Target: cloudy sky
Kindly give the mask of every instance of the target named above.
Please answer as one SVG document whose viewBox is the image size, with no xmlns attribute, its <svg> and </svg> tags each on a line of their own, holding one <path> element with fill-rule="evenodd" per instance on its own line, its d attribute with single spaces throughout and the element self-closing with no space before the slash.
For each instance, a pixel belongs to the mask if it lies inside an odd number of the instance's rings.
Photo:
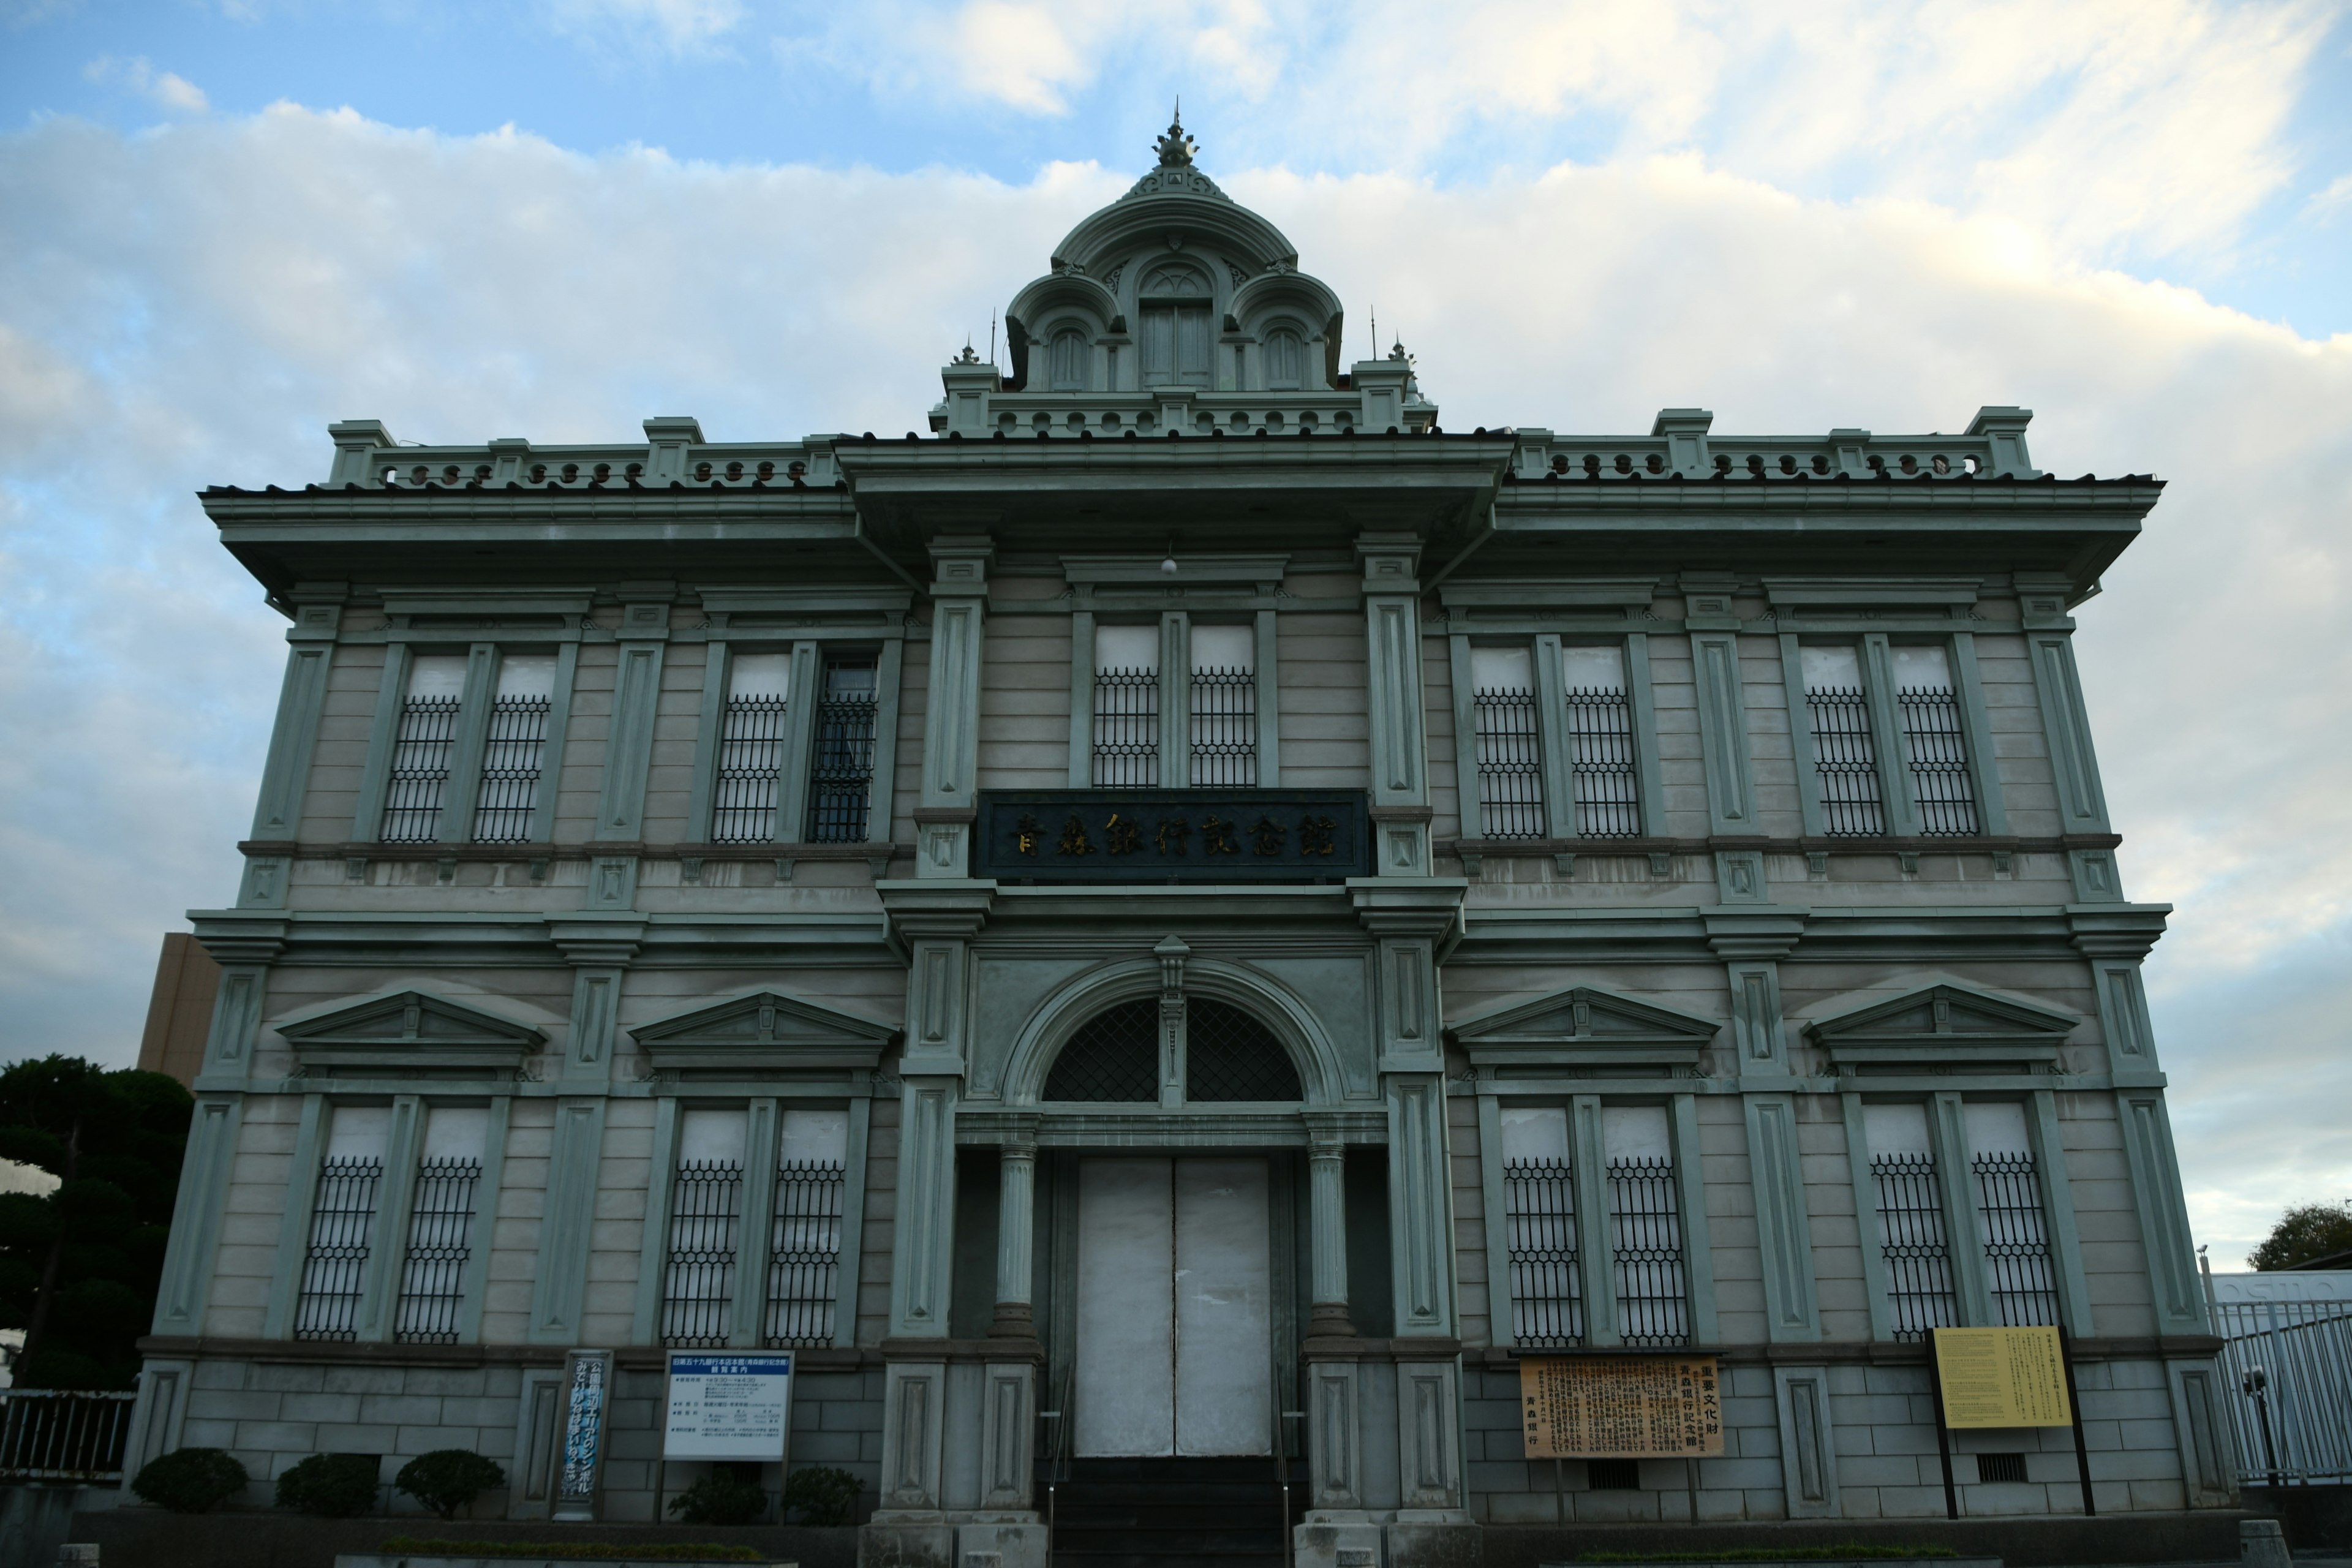
<svg viewBox="0 0 2352 1568">
<path fill-rule="evenodd" d="M 2132 896 L 2180 906 L 2150 971 L 2195 1225 L 2229 1267 L 2286 1203 L 2352 1194 L 2352 651 L 2337 626 L 2352 587 L 2352 11 L 2345 4 L 2018 3 L 1118 5 L 1016 0 L 765 6 L 740 0 L 538 0 L 533 4 L 0 0 L 0 1058 L 61 1049 L 125 1062 L 134 1051 L 160 931 L 230 896 L 282 658 L 281 627 L 210 539 L 193 489 L 323 479 L 330 419 L 377 416 L 409 440 L 615 439 L 653 413 L 694 413 L 716 439 L 919 426 L 941 361 L 1039 268 L 1052 241 L 1139 174 L 1178 93 L 1212 174 L 1280 225 L 1349 303 L 1352 358 L 1372 311 L 1412 348 L 1448 422 L 1643 432 L 1660 405 L 1704 405 L 1725 431 L 1958 429 L 1984 403 L 2030 405 L 2036 461 L 2063 475 L 2154 471 L 2172 482 L 2147 535 L 2083 611 L 2080 644 Z"/>
</svg>

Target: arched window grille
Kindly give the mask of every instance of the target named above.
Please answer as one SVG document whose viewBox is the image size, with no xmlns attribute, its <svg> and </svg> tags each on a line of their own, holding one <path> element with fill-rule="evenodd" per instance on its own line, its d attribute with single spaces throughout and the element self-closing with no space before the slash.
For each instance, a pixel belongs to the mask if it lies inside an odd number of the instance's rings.
<svg viewBox="0 0 2352 1568">
<path fill-rule="evenodd" d="M 1047 1078 L 1044 1097 L 1047 1100 L 1095 1102 L 1151 1103 L 1158 1101 L 1158 1047 L 1159 1005 L 1157 999 L 1146 998 L 1113 1006 L 1082 1025 L 1059 1054 Z"/>
<path fill-rule="evenodd" d="M 1304 1099 L 1297 1069 L 1279 1040 L 1264 1024 L 1237 1007 L 1214 1000 L 1198 999 L 1187 1003 L 1187 1100 L 1194 1101 L 1295 1101 Z"/>
<path fill-rule="evenodd" d="M 1300 1076 L 1286 1049 L 1268 1027 L 1242 1009 L 1213 999 L 1188 1000 L 1186 1100 L 1195 1102 L 1295 1102 L 1305 1099 Z M 1048 1073 L 1043 1097 L 1047 1101 L 1108 1103 L 1155 1103 L 1159 1097 L 1160 1002 L 1146 997 L 1110 1007 L 1082 1025 L 1065 1046 Z"/>
</svg>

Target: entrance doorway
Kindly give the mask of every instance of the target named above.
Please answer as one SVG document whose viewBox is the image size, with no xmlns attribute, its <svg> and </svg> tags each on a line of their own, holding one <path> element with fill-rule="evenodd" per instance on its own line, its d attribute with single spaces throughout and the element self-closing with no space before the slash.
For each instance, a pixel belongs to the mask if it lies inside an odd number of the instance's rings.
<svg viewBox="0 0 2352 1568">
<path fill-rule="evenodd" d="M 1273 1453 L 1273 1390 L 1268 1169 L 1264 1159 L 1145 1157 L 1080 1161 L 1076 1285 L 1075 1450 L 1078 1458 L 1260 1456 Z"/>
</svg>

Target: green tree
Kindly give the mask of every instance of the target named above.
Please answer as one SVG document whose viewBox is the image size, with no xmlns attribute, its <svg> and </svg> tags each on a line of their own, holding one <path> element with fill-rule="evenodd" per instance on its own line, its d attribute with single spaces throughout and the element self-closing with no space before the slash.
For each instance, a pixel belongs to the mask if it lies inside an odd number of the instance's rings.
<svg viewBox="0 0 2352 1568">
<path fill-rule="evenodd" d="M 2287 1269 L 2304 1262 L 2352 1251 L 2352 1198 L 2335 1204 L 2314 1203 L 2287 1208 L 2268 1237 L 2249 1255 L 2248 1261 L 2255 1270 Z"/>
<path fill-rule="evenodd" d="M 0 1157 L 36 1166 L 61 1179 L 50 1194 L 0 1194 L 0 1327 L 23 1328 L 27 1340 L 14 1373 L 17 1384 L 37 1387 L 130 1388 L 140 1365 L 136 1343 L 152 1317 L 193 1105 L 189 1093 L 167 1076 L 131 1069 L 110 1071 L 79 1058 L 54 1055 L 0 1068 Z"/>
</svg>

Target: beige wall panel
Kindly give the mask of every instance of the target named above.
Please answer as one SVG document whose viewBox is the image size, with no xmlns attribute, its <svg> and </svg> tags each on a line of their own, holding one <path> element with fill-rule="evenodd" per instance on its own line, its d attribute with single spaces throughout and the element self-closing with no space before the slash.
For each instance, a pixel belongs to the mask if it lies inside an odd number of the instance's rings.
<svg viewBox="0 0 2352 1568">
<path fill-rule="evenodd" d="M 928 681 L 930 644 L 928 637 L 907 639 L 902 655 L 898 730 L 898 740 L 890 813 L 891 842 L 911 846 L 916 837 L 912 815 L 921 797 L 924 725 L 928 701 Z"/>
<path fill-rule="evenodd" d="M 1481 1346 L 1491 1343 L 1494 1293 L 1489 1281 L 1486 1253 L 1488 1217 L 1485 1212 L 1483 1164 L 1478 1132 L 1478 1100 L 1473 1095 L 1450 1095 L 1447 1100 L 1452 1195 L 1454 1215 L 1454 1263 L 1458 1283 L 1457 1302 L 1461 1336 L 1465 1345 Z M 1458 1053 L 1450 1053 L 1448 1074 L 1458 1072 L 1468 1064 Z"/>
<path fill-rule="evenodd" d="M 613 1100 L 607 1103 L 590 1237 L 590 1247 L 582 1319 L 583 1343 L 618 1345 L 631 1342 L 650 1186 L 655 1102 L 649 1099 Z"/>
<path fill-rule="evenodd" d="M 339 645 L 331 661 L 317 738 L 296 837 L 303 843 L 341 843 L 352 837 L 353 816 L 365 769 L 386 649 L 381 645 Z"/>
<path fill-rule="evenodd" d="M 520 1343 L 527 1338 L 551 1147 L 555 1100 L 545 1098 L 518 1099 L 512 1103 L 500 1191 L 498 1194 L 486 1270 L 483 1340 L 488 1343 Z"/>
<path fill-rule="evenodd" d="M 1760 1254 L 1741 1100 L 1731 1096 L 1700 1096 L 1695 1103 L 1720 1335 L 1726 1343 L 1759 1343 L 1767 1338 Z"/>
<path fill-rule="evenodd" d="M 1869 1306 L 1841 1103 L 1836 1096 L 1796 1096 L 1797 1138 L 1822 1334 L 1828 1340 L 1869 1340 L 1871 1333 Z"/>
<path fill-rule="evenodd" d="M 1286 613 L 1278 617 L 1279 658 L 1278 684 L 1283 783 L 1293 788 L 1363 788 L 1367 783 L 1369 732 L 1365 633 L 1360 618 L 1339 615 Z M 1294 594 L 1345 592 L 1338 579 L 1292 586 Z"/>
<path fill-rule="evenodd" d="M 1777 638 L 1743 636 L 1738 640 L 1748 750 L 1760 831 L 1774 837 L 1797 837 L 1803 834 L 1785 678 Z"/>
<path fill-rule="evenodd" d="M 551 837 L 558 842 L 578 843 L 592 837 L 602 789 L 604 755 L 610 733 L 618 657 L 618 646 L 608 642 L 585 642 L 578 649 L 573 694 L 556 796 L 556 818 Z"/>
<path fill-rule="evenodd" d="M 1706 789 L 1704 756 L 1689 643 L 1685 636 L 1652 634 L 1648 639 L 1654 710 L 1658 734 L 1658 769 L 1669 837 L 1706 837 L 1710 820 Z"/>
<path fill-rule="evenodd" d="M 254 1337 L 262 1333 L 270 1284 L 280 1265 L 278 1250 L 302 1104 L 300 1096 L 255 1096 L 246 1100 L 222 1216 L 213 1273 L 208 1288 L 205 1332 L 216 1337 Z"/>
<path fill-rule="evenodd" d="M 878 1345 L 887 1331 L 889 1321 L 890 1274 L 897 1199 L 896 1180 L 898 1163 L 900 1103 L 895 1097 L 882 1096 L 871 1102 L 867 1145 L 866 1179 L 859 1272 L 856 1293 L 856 1343 L 867 1346 Z"/>
<path fill-rule="evenodd" d="M 2055 835 L 2061 828 L 2055 783 L 2025 643 L 2021 636 L 1979 634 L 1974 640 L 1994 759 L 2013 832 L 2023 837 Z"/>
<path fill-rule="evenodd" d="M 667 648 L 656 705 L 643 820 L 644 842 L 676 843 L 686 837 L 706 671 L 705 647 L 699 644 L 676 643 Z"/>
</svg>

